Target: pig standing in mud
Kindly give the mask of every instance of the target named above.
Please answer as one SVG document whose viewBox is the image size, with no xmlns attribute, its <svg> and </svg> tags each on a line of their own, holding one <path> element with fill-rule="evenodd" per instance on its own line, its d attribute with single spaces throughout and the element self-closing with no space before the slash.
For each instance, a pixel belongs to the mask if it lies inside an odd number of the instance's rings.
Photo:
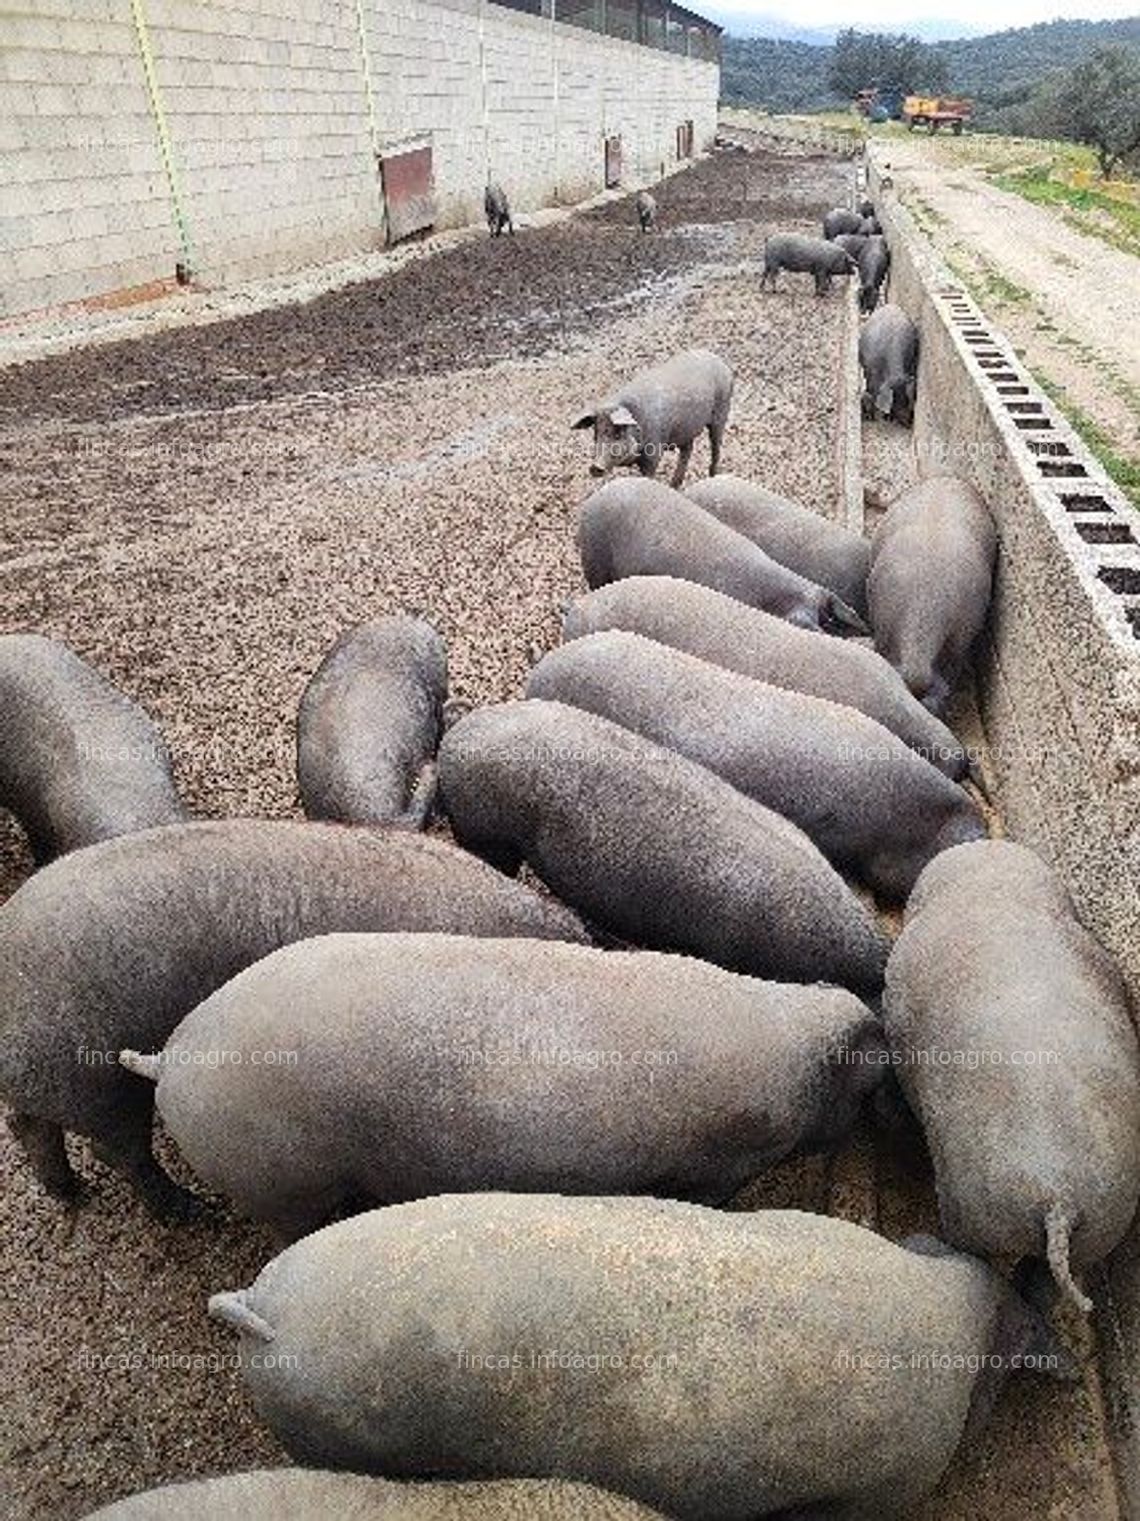
<svg viewBox="0 0 1140 1521">
<path fill-rule="evenodd" d="M 867 1521 L 911 1515 L 986 1420 L 1010 1368 L 1062 1372 L 1062 1356 L 1038 1315 L 986 1264 L 921 1237 L 898 1245 L 847 1221 L 788 1210 L 728 1213 L 673 1201 L 496 1193 L 439 1197 L 362 1214 L 307 1237 L 268 1262 L 250 1288 L 212 1296 L 208 1312 L 238 1333 L 244 1379 L 260 1414 L 297 1462 L 385 1473 L 562 1477 L 592 1482 L 659 1508 L 678 1521 L 754 1521 L 760 1517 Z"/>
<path fill-rule="evenodd" d="M 492 237 L 498 237 L 505 229 L 510 235 L 514 234 L 513 222 L 507 197 L 501 186 L 492 182 L 486 187 L 484 199 L 485 214 Z"/>
<path fill-rule="evenodd" d="M 627 630 L 754 679 L 849 706 L 876 720 L 950 778 L 960 780 L 971 774 L 972 759 L 950 731 L 911 695 L 896 670 L 876 652 L 850 640 L 818 638 L 815 633 L 694 582 L 669 576 L 633 576 L 610 584 L 574 600 L 564 612 L 563 638 L 568 641 L 608 629 Z"/>
<path fill-rule="evenodd" d="M 297 771 L 299 790 L 307 818 L 367 825 L 395 824 L 418 829 L 426 822 L 434 797 L 434 757 L 442 727 L 442 712 L 447 693 L 447 657 L 444 642 L 431 626 L 418 618 L 396 615 L 359 625 L 340 636 L 304 690 L 297 716 Z"/>
<path fill-rule="evenodd" d="M 883 236 L 867 236 L 856 257 L 860 282 L 860 310 L 865 313 L 872 313 L 878 304 L 882 288 L 890 267 L 890 250 Z"/>
<path fill-rule="evenodd" d="M 777 562 L 758 545 L 679 492 L 650 481 L 629 479 L 611 481 L 592 494 L 579 509 L 578 545 L 587 582 L 593 588 L 634 575 L 673 576 L 710 586 L 751 606 L 765 609 L 801 626 L 831 633 L 867 633 L 867 624 L 840 596 Z"/>
<path fill-rule="evenodd" d="M 1140 1054 L 1122 976 L 1109 955 L 1077 919 L 1068 892 L 1055 872 L 1030 850 L 1007 840 L 959 845 L 926 868 L 907 906 L 906 922 L 889 961 L 883 1012 L 899 1065 L 893 1066 L 930 1142 L 942 1225 L 952 1243 L 989 1256 L 1046 1257 L 1058 1286 L 1085 1311 L 1092 1308 L 1072 1277 L 1072 1269 L 1099 1263 L 1124 1238 L 1140 1196 Z M 923 1061 L 933 1051 L 962 1053 L 959 1062 Z"/>
<path fill-rule="evenodd" d="M 888 944 L 873 916 L 804 833 L 784 818 L 746 797 L 710 770 L 611 722 L 558 702 L 531 700 L 478 709 L 449 730 L 440 749 L 440 786 L 457 840 L 504 870 L 515 871 L 524 860 L 565 901 L 616 936 L 652 948 L 687 952 L 727 968 L 784 981 L 833 981 L 860 993 L 877 993 Z"/>
<path fill-rule="evenodd" d="M 997 550 L 997 532 L 984 500 L 970 482 L 949 475 L 932 477 L 906 490 L 890 507 L 873 535 L 868 601 L 876 649 L 898 669 L 910 691 L 935 713 L 941 716 L 965 670 L 989 609 Z"/>
<path fill-rule="evenodd" d="M 965 792 L 881 726 L 850 707 L 756 681 L 632 633 L 613 631 L 576 639 L 547 654 L 530 673 L 526 696 L 566 703 L 622 725 L 707 767 L 743 793 L 798 825 L 839 869 L 852 871 L 884 898 L 903 900 L 932 856 L 952 845 L 986 837 L 985 823 Z"/>
<path fill-rule="evenodd" d="M 724 473 L 713 479 L 696 483 L 683 494 L 759 547 L 776 561 L 809 580 L 833 591 L 862 617 L 866 615 L 866 584 L 870 555 L 869 540 L 829 518 L 757 484 Z"/>
<path fill-rule="evenodd" d="M 683 483 L 696 437 L 707 429 L 710 445 L 710 476 L 717 472 L 733 389 L 733 373 L 724 360 L 708 350 L 690 350 L 678 354 L 661 366 L 641 372 L 604 401 L 581 413 L 570 426 L 575 429 L 594 429 L 594 457 L 589 470 L 599 477 L 618 467 L 636 466 L 644 477 L 653 477 L 667 448 L 677 448 L 678 460 L 671 483 L 677 488 Z"/>
<path fill-rule="evenodd" d="M 824 240 L 833 240 L 838 234 L 859 233 L 864 230 L 863 224 L 868 219 L 860 212 L 838 207 L 831 210 L 824 216 L 822 226 Z"/>
<path fill-rule="evenodd" d="M 209 997 L 181 1022 L 162 1053 L 121 1053 L 126 1068 L 157 1081 L 156 1105 L 166 1128 L 200 1180 L 290 1241 L 318 1228 L 340 1213 L 439 1193 L 487 1190 L 606 1194 L 648 1193 L 721 1202 L 791 1152 L 824 1147 L 847 1131 L 889 1063 L 878 1022 L 858 999 L 844 990 L 758 981 L 691 959 L 645 951 L 616 952 L 533 940 L 395 933 L 326 935 L 295 943 L 259 961 Z M 271 1042 L 297 1057 L 289 1066 L 267 1066 L 248 1059 Z M 209 1053 L 236 1052 L 243 1060 L 210 1066 Z"/>
<path fill-rule="evenodd" d="M 919 332 L 911 318 L 898 305 L 888 304 L 874 310 L 859 334 L 858 353 L 864 381 L 864 390 L 861 402 L 863 417 L 868 420 L 880 416 L 909 427 L 913 425 L 919 355 Z"/>
<path fill-rule="evenodd" d="M 9 1123 L 45 1189 L 61 1198 L 73 1198 L 79 1186 L 64 1147 L 64 1130 L 92 1138 L 98 1156 L 124 1174 L 155 1214 L 178 1213 L 191 1201 L 156 1164 L 151 1148 L 153 1089 L 116 1064 L 123 1047 L 152 1051 L 164 1043 L 181 1018 L 224 982 L 285 943 L 328 932 L 399 930 L 586 938 L 574 915 L 442 841 L 403 830 L 375 830 L 290 821 L 225 820 L 169 826 L 121 836 L 71 853 L 37 873 L 0 908 L 0 1097 L 14 1112 Z"/>
<path fill-rule="evenodd" d="M 842 248 L 830 241 L 798 234 L 777 234 L 767 238 L 764 249 L 764 271 L 760 283 L 761 288 L 769 287 L 775 291 L 778 272 L 785 270 L 795 273 L 809 273 L 813 276 L 816 294 L 822 297 L 830 290 L 832 276 L 848 277 L 857 271 L 856 261 Z"/>
<path fill-rule="evenodd" d="M 0 807 L 10 810 L 23 826 L 37 866 L 68 852 L 121 834 L 185 820 L 187 813 L 174 785 L 170 758 L 161 734 L 145 711 L 59 641 L 34 634 L 0 635 Z"/>
<path fill-rule="evenodd" d="M 643 190 L 636 195 L 635 206 L 642 233 L 647 233 L 654 228 L 657 218 L 657 202 L 650 192 Z"/>
</svg>

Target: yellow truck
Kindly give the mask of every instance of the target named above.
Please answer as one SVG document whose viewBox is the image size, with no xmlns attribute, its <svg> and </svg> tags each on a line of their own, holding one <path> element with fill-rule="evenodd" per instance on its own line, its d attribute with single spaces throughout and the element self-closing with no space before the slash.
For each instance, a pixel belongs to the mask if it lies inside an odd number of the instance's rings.
<svg viewBox="0 0 1140 1521">
<path fill-rule="evenodd" d="M 911 130 L 925 125 L 932 133 L 947 124 L 955 135 L 960 134 L 972 111 L 972 102 L 965 99 L 949 97 L 927 97 L 912 95 L 904 99 L 902 117 Z"/>
</svg>

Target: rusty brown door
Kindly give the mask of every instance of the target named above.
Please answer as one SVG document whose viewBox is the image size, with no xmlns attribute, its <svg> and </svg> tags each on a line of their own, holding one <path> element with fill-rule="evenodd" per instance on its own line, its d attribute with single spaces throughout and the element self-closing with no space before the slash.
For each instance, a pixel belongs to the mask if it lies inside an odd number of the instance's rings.
<svg viewBox="0 0 1140 1521">
<path fill-rule="evenodd" d="M 388 222 L 388 241 L 394 242 L 433 227 L 436 211 L 435 204 L 432 149 L 430 144 L 417 142 L 383 152 L 380 156 L 380 169 Z"/>
<path fill-rule="evenodd" d="M 620 136 L 612 136 L 605 139 L 605 188 L 615 188 L 620 185 L 622 170 L 622 140 Z"/>
</svg>

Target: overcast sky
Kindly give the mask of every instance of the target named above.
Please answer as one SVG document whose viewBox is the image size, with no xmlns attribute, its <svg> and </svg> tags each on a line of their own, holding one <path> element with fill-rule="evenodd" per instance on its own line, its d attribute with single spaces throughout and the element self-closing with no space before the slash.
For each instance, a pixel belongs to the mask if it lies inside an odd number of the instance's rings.
<svg viewBox="0 0 1140 1521">
<path fill-rule="evenodd" d="M 733 17 L 775 16 L 790 24 L 805 28 L 853 25 L 862 30 L 903 29 L 918 20 L 955 18 L 963 22 L 962 32 L 1000 30 L 1063 17 L 1093 19 L 1121 18 L 1140 13 L 1138 0 L 1068 0 L 1062 4 L 1052 4 L 1047 0 L 1006 0 L 1000 5 L 991 0 L 882 0 L 872 0 L 858 8 L 832 0 L 757 0 L 753 5 L 736 0 L 719 0 L 718 9 Z"/>
</svg>

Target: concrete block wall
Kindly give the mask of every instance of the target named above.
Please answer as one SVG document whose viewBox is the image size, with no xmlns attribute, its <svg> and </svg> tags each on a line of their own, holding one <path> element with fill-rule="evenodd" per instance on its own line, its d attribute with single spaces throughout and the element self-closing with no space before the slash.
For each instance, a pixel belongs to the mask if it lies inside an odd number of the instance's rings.
<svg viewBox="0 0 1140 1521">
<path fill-rule="evenodd" d="M 984 644 L 979 686 L 983 715 L 997 773 L 999 804 L 1011 836 L 1035 848 L 1055 865 L 1069 885 L 1083 920 L 1117 956 L 1140 1008 L 1140 518 L 963 290 L 932 255 L 905 209 L 882 194 L 873 158 L 869 177 L 892 253 L 890 299 L 907 310 L 921 328 L 921 362 L 914 439 L 921 474 L 955 473 L 972 479 L 987 500 L 999 527 L 1000 549 L 993 608 Z"/>
<path fill-rule="evenodd" d="M 180 248 L 127 0 L 10 0 L 0 18 L 0 316 L 105 293 L 173 275 Z"/>
<path fill-rule="evenodd" d="M 195 271 L 212 280 L 229 280 L 269 273 L 285 260 L 296 265 L 350 254 L 382 242 L 383 219 L 377 178 L 372 161 L 366 97 L 353 0 L 239 0 L 232 4 L 209 0 L 147 0 L 157 77 L 176 158 Z"/>
<path fill-rule="evenodd" d="M 170 279 L 180 259 L 207 283 L 222 283 L 364 251 L 384 240 L 384 215 L 374 152 L 420 135 L 432 141 L 440 228 L 478 219 L 486 173 L 503 182 L 517 210 L 585 198 L 603 186 L 603 138 L 613 132 L 623 135 L 625 178 L 644 181 L 676 163 L 675 126 L 693 118 L 698 151 L 715 136 L 719 67 L 474 0 L 237 0 L 141 0 L 178 194 L 179 218 L 165 169 L 130 0 L 11 0 L 0 36 L 0 317 Z"/>
</svg>

